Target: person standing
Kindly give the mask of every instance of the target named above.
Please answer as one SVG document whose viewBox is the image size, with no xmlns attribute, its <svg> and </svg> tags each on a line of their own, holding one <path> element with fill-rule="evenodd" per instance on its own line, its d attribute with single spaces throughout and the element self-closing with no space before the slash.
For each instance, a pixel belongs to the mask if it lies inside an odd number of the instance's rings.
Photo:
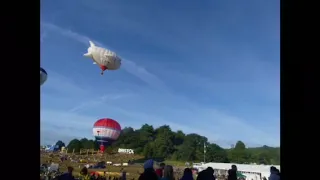
<svg viewBox="0 0 320 180">
<path fill-rule="evenodd" d="M 163 173 L 163 178 L 162 176 L 161 180 L 175 180 L 173 172 L 173 167 L 170 165 L 166 165 L 164 168 Z"/>
<path fill-rule="evenodd" d="M 72 175 L 73 171 L 73 168 L 69 166 L 67 169 L 68 169 L 68 171 L 60 176 L 58 179 L 61 180 L 74 180 L 74 176 Z"/>
<path fill-rule="evenodd" d="M 164 177 L 163 176 L 163 173 L 165 165 L 166 164 L 162 162 L 161 164 L 160 162 L 160 168 L 156 169 L 156 173 L 159 177 L 160 178 Z"/>
<path fill-rule="evenodd" d="M 236 165 L 232 165 L 231 167 L 232 168 L 228 170 L 228 180 L 237 180 L 237 166 Z"/>
<path fill-rule="evenodd" d="M 193 180 L 193 176 L 192 171 L 190 168 L 185 168 L 184 171 L 182 178 L 179 180 Z"/>
<path fill-rule="evenodd" d="M 138 180 L 159 180 L 159 178 L 155 172 L 154 167 L 153 169 L 154 161 L 151 159 L 147 160 L 144 164 L 144 172 L 139 176 Z"/>
<path fill-rule="evenodd" d="M 279 176 L 280 172 L 276 167 L 272 166 L 270 168 L 270 173 L 269 180 L 280 180 L 280 174 Z"/>
</svg>

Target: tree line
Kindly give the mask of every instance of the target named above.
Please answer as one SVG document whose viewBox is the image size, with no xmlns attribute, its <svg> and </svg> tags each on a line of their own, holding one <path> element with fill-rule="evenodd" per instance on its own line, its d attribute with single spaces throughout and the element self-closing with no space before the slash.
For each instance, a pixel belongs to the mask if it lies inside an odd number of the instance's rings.
<svg viewBox="0 0 320 180">
<path fill-rule="evenodd" d="M 166 125 L 156 128 L 145 123 L 140 129 L 134 129 L 130 127 L 127 127 L 123 129 L 117 141 L 115 141 L 109 149 L 121 148 L 134 149 L 136 154 L 140 154 L 147 158 L 163 158 L 169 160 L 199 162 L 204 161 L 204 150 L 205 152 L 205 162 L 212 162 L 235 163 L 246 164 L 250 163 L 263 164 L 280 164 L 280 147 L 271 147 L 265 146 L 253 148 L 247 148 L 243 142 L 241 141 L 236 142 L 235 146 L 229 149 L 225 149 L 214 143 L 209 143 L 207 138 L 203 136 L 194 133 L 190 134 L 186 134 L 181 131 L 173 132 L 170 127 Z M 67 146 L 69 151 L 74 149 L 76 153 L 83 149 L 99 149 L 99 144 L 94 140 L 89 140 L 85 138 L 81 139 L 72 139 Z M 57 143 L 60 147 L 65 145 L 62 141 L 58 141 Z"/>
</svg>

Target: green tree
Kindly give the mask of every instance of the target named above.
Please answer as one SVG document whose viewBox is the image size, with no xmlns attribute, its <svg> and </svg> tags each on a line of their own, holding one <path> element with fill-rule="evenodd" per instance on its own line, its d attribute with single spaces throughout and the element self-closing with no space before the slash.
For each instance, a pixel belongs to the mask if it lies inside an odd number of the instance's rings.
<svg viewBox="0 0 320 180">
<path fill-rule="evenodd" d="M 248 157 L 248 153 L 247 153 L 245 145 L 242 141 L 238 141 L 235 146 L 230 152 L 229 154 L 229 158 L 231 162 L 243 164 L 244 163 L 248 163 L 247 161 Z"/>
<path fill-rule="evenodd" d="M 171 130 L 170 126 L 165 125 L 155 128 L 148 124 L 143 124 L 140 129 L 134 129 L 130 127 L 126 127 L 122 130 L 118 139 L 108 149 L 114 149 L 121 148 L 134 149 L 136 154 L 140 154 L 148 158 L 158 159 L 159 161 L 164 159 L 171 160 L 202 162 L 204 155 L 204 142 L 206 145 L 206 162 L 222 162 L 245 163 L 270 164 L 280 164 L 280 147 L 270 147 L 266 146 L 251 148 L 246 147 L 245 143 L 241 141 L 236 142 L 232 148 L 225 149 L 214 143 L 209 143 L 207 138 L 196 133 L 186 134 L 180 130 L 175 132 Z M 75 152 L 79 152 L 81 148 L 92 149 L 90 148 L 99 149 L 100 143 L 95 140 L 91 140 L 84 138 L 79 140 L 75 139 L 70 142 L 67 147 L 70 153 L 75 148 Z M 62 140 L 59 144 L 63 144 Z"/>
<path fill-rule="evenodd" d="M 203 144 L 207 142 L 207 138 L 201 136 L 193 133 L 194 134 L 190 134 L 186 135 L 184 140 L 181 146 L 178 147 L 178 151 L 176 156 L 177 156 L 179 160 L 187 161 L 188 160 L 194 161 L 197 160 L 203 160 L 203 153 L 204 149 L 203 148 Z"/>
<path fill-rule="evenodd" d="M 207 148 L 206 155 L 206 161 L 209 162 L 215 162 L 228 163 L 230 162 L 228 158 L 228 154 L 226 150 L 216 144 L 208 144 L 206 150 Z"/>
<path fill-rule="evenodd" d="M 65 147 L 65 143 L 60 140 L 58 141 L 57 141 L 55 145 L 57 145 L 59 148 L 60 151 L 62 147 Z"/>
<path fill-rule="evenodd" d="M 155 152 L 154 151 L 154 142 L 150 142 L 152 143 L 148 143 L 144 148 L 143 151 L 143 155 L 147 158 L 151 158 L 156 156 Z"/>
<path fill-rule="evenodd" d="M 163 158 L 168 157 L 173 153 L 174 149 L 173 145 L 174 135 L 171 130 L 169 126 L 165 125 L 160 127 L 155 130 L 156 131 L 155 136 L 156 136 L 154 141 L 153 150 L 155 156 Z"/>
<path fill-rule="evenodd" d="M 68 147 L 68 152 L 72 152 L 74 148 L 75 152 L 80 152 L 80 149 L 83 148 L 80 140 L 76 139 L 74 139 L 70 141 L 67 147 Z"/>
<path fill-rule="evenodd" d="M 84 138 L 80 140 L 82 147 L 82 148 L 87 149 L 95 149 L 95 142 L 93 140 L 89 140 L 85 138 Z"/>
</svg>

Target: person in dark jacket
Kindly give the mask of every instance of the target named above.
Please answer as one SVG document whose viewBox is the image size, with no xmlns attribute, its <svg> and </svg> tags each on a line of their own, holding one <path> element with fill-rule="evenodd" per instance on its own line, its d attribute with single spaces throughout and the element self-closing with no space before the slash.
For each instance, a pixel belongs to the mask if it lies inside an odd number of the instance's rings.
<svg viewBox="0 0 320 180">
<path fill-rule="evenodd" d="M 193 180 L 193 176 L 192 171 L 190 168 L 185 168 L 184 171 L 182 178 L 179 180 Z"/>
<path fill-rule="evenodd" d="M 161 179 L 163 177 L 163 173 L 165 165 L 165 163 L 160 163 L 160 168 L 156 169 L 156 173 Z"/>
<path fill-rule="evenodd" d="M 200 172 L 197 177 L 197 180 L 215 180 L 214 171 L 212 167 L 208 167 L 208 168 Z"/>
<path fill-rule="evenodd" d="M 281 177 L 281 175 L 280 170 L 276 168 L 275 170 L 277 175 L 280 177 Z"/>
<path fill-rule="evenodd" d="M 207 170 L 203 170 L 199 172 L 197 176 L 196 180 L 205 180 L 205 171 Z"/>
<path fill-rule="evenodd" d="M 74 180 L 74 176 L 72 175 L 73 169 L 73 168 L 69 166 L 67 169 L 68 169 L 68 172 L 65 173 L 61 175 L 58 179 L 61 180 Z"/>
<path fill-rule="evenodd" d="M 88 173 L 88 169 L 85 167 L 83 167 L 80 172 L 80 176 L 82 180 L 90 180 L 91 177 Z"/>
<path fill-rule="evenodd" d="M 153 167 L 154 163 L 152 159 L 147 160 L 144 164 L 144 172 L 139 176 L 138 180 L 159 180 L 159 178 L 157 174 L 156 174 L 154 169 Z"/>
<path fill-rule="evenodd" d="M 121 172 L 121 180 L 127 180 L 126 176 L 126 172 L 127 171 L 123 170 Z"/>
<path fill-rule="evenodd" d="M 236 165 L 232 165 L 231 167 L 232 168 L 228 170 L 228 180 L 237 180 L 237 166 Z"/>
<path fill-rule="evenodd" d="M 270 175 L 269 180 L 280 180 L 280 172 L 276 167 L 272 166 L 270 168 Z"/>
</svg>

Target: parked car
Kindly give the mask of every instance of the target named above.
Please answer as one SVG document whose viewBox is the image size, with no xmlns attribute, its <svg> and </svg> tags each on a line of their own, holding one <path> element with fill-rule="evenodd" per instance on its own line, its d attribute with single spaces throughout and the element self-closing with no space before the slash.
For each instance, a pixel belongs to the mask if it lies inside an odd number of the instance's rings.
<svg viewBox="0 0 320 180">
<path fill-rule="evenodd" d="M 96 164 L 88 168 L 91 169 L 105 169 L 106 168 L 106 164 L 105 161 L 100 161 L 102 162 L 99 162 Z"/>
</svg>

